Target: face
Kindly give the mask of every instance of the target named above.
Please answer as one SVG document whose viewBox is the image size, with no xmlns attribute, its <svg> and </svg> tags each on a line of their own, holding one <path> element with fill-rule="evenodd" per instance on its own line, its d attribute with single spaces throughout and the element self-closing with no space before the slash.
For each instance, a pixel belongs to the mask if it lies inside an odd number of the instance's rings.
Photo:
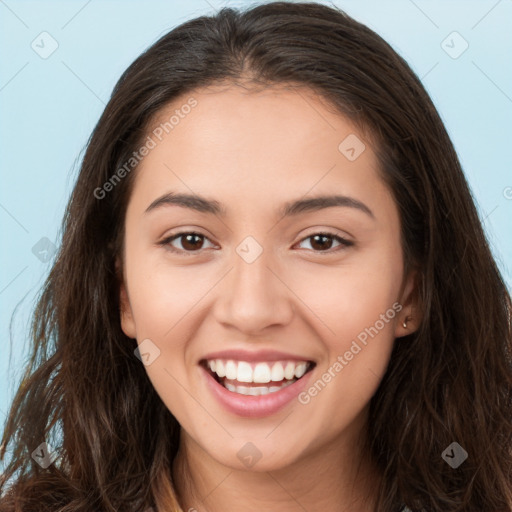
<svg viewBox="0 0 512 512">
<path fill-rule="evenodd" d="M 137 340 L 147 373 L 159 396 L 181 425 L 183 436 L 209 459 L 230 467 L 265 471 L 282 468 L 336 443 L 350 443 L 365 423 L 369 403 L 387 367 L 395 338 L 411 333 L 413 322 L 404 329 L 402 323 L 411 310 L 412 276 L 404 276 L 398 209 L 378 172 L 378 164 L 372 147 L 347 119 L 331 111 L 313 92 L 271 88 L 257 92 L 229 86 L 201 89 L 176 101 L 162 112 L 148 134 L 154 143 L 138 167 L 125 219 L 121 324 L 126 335 Z M 172 128 L 160 128 L 176 113 Z M 248 461 L 259 459 L 253 468 Z"/>
</svg>

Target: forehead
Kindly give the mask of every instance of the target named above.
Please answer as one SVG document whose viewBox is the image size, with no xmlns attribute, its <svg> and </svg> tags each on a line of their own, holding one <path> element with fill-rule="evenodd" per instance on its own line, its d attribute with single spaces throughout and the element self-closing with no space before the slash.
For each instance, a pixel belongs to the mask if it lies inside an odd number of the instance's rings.
<svg viewBox="0 0 512 512">
<path fill-rule="evenodd" d="M 341 193 L 378 198 L 386 195 L 386 188 L 379 176 L 377 159 L 370 143 L 346 117 L 336 112 L 319 96 L 310 90 L 276 87 L 254 90 L 232 85 L 199 88 L 177 98 L 158 113 L 150 123 L 147 135 L 154 141 L 154 146 L 138 165 L 134 192 L 143 195 L 147 206 L 156 196 L 170 190 L 212 196 L 222 196 L 227 201 L 244 197 L 246 206 L 285 200 L 308 194 Z M 346 148 L 356 150 L 356 158 Z"/>
<path fill-rule="evenodd" d="M 188 148 L 194 147 L 200 154 L 207 146 L 214 146 L 220 150 L 231 149 L 231 154 L 237 149 L 242 149 L 246 158 L 256 154 L 260 159 L 265 155 L 292 158 L 299 154 L 309 153 L 312 158 L 319 159 L 329 145 L 331 154 L 338 152 L 338 144 L 345 135 L 357 133 L 357 129 L 347 118 L 334 110 L 323 97 L 304 87 L 275 86 L 264 88 L 249 88 L 231 84 L 200 88 L 179 97 L 160 111 L 151 124 L 153 129 L 164 131 L 163 138 L 174 138 L 177 144 L 186 141 Z M 193 108 L 187 107 L 193 97 L 196 104 Z"/>
</svg>

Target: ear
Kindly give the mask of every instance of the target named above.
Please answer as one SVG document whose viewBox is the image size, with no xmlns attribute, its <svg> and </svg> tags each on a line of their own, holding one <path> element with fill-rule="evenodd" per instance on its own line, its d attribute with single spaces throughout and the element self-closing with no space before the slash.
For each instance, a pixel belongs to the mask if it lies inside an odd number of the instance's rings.
<svg viewBox="0 0 512 512">
<path fill-rule="evenodd" d="M 397 321 L 395 327 L 395 337 L 397 338 L 412 334 L 418 329 L 422 319 L 422 313 L 419 298 L 419 287 L 418 283 L 419 273 L 416 269 L 412 269 L 408 274 L 400 295 L 399 302 L 402 306 L 402 308 L 397 316 Z M 405 321 L 406 327 L 403 326 Z"/>
<path fill-rule="evenodd" d="M 116 261 L 116 273 L 118 277 L 119 287 L 120 320 L 122 329 L 126 336 L 130 338 L 136 338 L 136 327 L 126 288 L 124 275 L 121 263 L 118 258 Z"/>
</svg>

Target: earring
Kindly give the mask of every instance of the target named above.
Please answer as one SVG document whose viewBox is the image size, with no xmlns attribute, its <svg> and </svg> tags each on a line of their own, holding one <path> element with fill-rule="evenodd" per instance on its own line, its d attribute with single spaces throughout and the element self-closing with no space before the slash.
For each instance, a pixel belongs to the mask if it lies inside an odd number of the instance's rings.
<svg viewBox="0 0 512 512">
<path fill-rule="evenodd" d="M 407 322 L 411 319 L 412 319 L 411 317 L 407 316 L 403 322 L 402 324 L 405 329 L 407 328 Z"/>
</svg>

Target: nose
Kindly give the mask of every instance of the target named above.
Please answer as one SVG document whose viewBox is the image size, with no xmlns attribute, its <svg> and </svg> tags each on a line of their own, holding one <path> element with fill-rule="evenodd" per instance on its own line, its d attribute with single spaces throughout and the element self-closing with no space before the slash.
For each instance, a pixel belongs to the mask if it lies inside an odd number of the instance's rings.
<svg viewBox="0 0 512 512">
<path fill-rule="evenodd" d="M 217 321 L 226 327 L 230 326 L 242 332 L 254 335 L 273 326 L 284 326 L 291 321 L 293 314 L 293 293 L 287 285 L 285 273 L 280 266 L 272 263 L 270 251 L 263 251 L 255 261 L 249 262 L 234 251 L 231 269 L 222 281 L 215 303 L 214 310 Z"/>
</svg>

